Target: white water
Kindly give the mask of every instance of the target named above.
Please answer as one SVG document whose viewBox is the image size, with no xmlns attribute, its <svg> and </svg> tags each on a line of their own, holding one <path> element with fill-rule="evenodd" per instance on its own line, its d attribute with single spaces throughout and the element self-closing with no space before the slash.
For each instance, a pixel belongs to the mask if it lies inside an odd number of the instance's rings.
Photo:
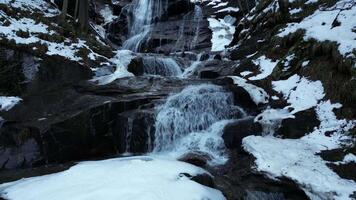
<svg viewBox="0 0 356 200">
<path fill-rule="evenodd" d="M 190 151 L 197 151 L 209 154 L 212 158 L 212 163 L 224 163 L 227 158 L 225 152 L 225 148 L 224 143 L 221 137 L 224 126 L 229 122 L 228 119 L 233 119 L 237 114 L 245 115 L 242 110 L 233 104 L 233 98 L 232 94 L 225 91 L 222 87 L 209 84 L 204 84 L 195 86 L 189 86 L 179 93 L 171 96 L 167 100 L 165 104 L 158 108 L 158 112 L 155 124 L 156 131 L 155 132 L 154 153 L 167 153 L 176 157 L 181 155 Z"/>
<path fill-rule="evenodd" d="M 183 73 L 180 67 L 174 59 L 165 57 L 160 57 L 150 56 L 148 57 L 143 57 L 144 72 L 147 74 L 157 75 L 166 76 L 179 76 Z"/>
<path fill-rule="evenodd" d="M 151 28 L 151 24 L 154 23 L 154 18 L 160 18 L 167 9 L 168 0 L 134 0 L 133 4 L 129 11 L 132 14 L 132 18 L 129 19 L 129 37 L 123 44 L 123 49 L 131 50 L 135 52 L 139 51 L 142 44 L 147 37 L 149 33 Z"/>
</svg>

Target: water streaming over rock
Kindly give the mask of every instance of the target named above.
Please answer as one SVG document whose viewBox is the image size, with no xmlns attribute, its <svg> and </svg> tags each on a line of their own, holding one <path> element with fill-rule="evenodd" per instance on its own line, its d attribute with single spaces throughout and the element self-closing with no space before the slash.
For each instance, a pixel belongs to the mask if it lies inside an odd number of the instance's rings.
<svg viewBox="0 0 356 200">
<path fill-rule="evenodd" d="M 166 76 L 178 76 L 182 74 L 182 71 L 180 67 L 176 61 L 172 58 L 166 57 L 149 56 L 147 57 L 143 57 L 144 73 L 148 74 Z"/>
<path fill-rule="evenodd" d="M 213 162 L 224 162 L 226 159 L 224 143 L 221 137 L 222 131 L 228 120 L 240 117 L 246 114 L 243 111 L 243 110 L 233 104 L 233 97 L 231 93 L 227 92 L 220 86 L 209 84 L 204 84 L 195 86 L 189 86 L 179 93 L 171 96 L 167 99 L 166 103 L 158 108 L 158 113 L 156 117 L 155 128 L 154 152 L 166 152 L 178 156 L 191 151 L 200 151 L 208 154 L 213 158 Z"/>
<path fill-rule="evenodd" d="M 123 44 L 123 49 L 128 49 L 137 52 L 139 51 L 142 44 L 145 40 L 150 31 L 151 25 L 155 19 L 160 18 L 167 9 L 168 0 L 136 0 L 130 5 L 129 12 L 133 14 L 129 19 L 129 38 Z"/>
</svg>

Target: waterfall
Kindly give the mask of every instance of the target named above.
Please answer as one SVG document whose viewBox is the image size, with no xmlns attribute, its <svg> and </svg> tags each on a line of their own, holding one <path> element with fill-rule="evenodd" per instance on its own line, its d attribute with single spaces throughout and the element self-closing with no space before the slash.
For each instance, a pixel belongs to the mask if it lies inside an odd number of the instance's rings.
<svg viewBox="0 0 356 200">
<path fill-rule="evenodd" d="M 222 131 L 229 119 L 240 117 L 245 114 L 241 109 L 233 104 L 233 95 L 225 90 L 220 86 L 209 84 L 204 84 L 195 86 L 189 86 L 179 93 L 171 96 L 167 99 L 166 103 L 158 108 L 158 113 L 156 117 L 155 130 L 154 152 L 168 152 L 171 154 L 181 155 L 190 151 L 199 151 L 209 154 L 215 162 L 222 162 L 226 160 L 224 149 L 225 149 L 224 143 L 221 137 Z"/>
<path fill-rule="evenodd" d="M 190 44 L 190 48 L 188 49 L 192 50 L 191 49 L 195 48 L 198 38 L 200 30 L 200 24 L 203 18 L 202 8 L 201 10 L 200 6 L 196 5 L 195 6 L 194 11 L 194 15 L 193 19 L 195 26 L 195 30 L 193 38 Z"/>
<path fill-rule="evenodd" d="M 182 71 L 180 67 L 174 59 L 165 57 L 147 56 L 149 57 L 143 57 L 144 72 L 147 74 L 157 75 L 166 76 L 178 76 L 182 74 Z"/>
<path fill-rule="evenodd" d="M 191 14 L 193 13 L 189 13 L 183 16 L 182 24 L 181 25 L 177 34 L 177 40 L 175 44 L 174 50 L 177 51 L 184 51 L 185 46 L 187 45 L 187 50 L 189 50 L 194 49 L 197 43 L 199 35 L 201 22 L 203 19 L 203 15 L 201 7 L 197 5 L 195 5 L 193 15 Z M 187 40 L 186 36 L 187 37 L 188 37 L 185 33 L 187 23 L 189 25 L 188 28 L 189 30 L 193 30 L 192 35 L 192 37 Z M 188 40 L 188 44 L 186 44 L 186 43 Z M 186 22 L 189 21 L 188 23 Z"/>
<path fill-rule="evenodd" d="M 142 44 L 150 31 L 151 25 L 155 19 L 160 18 L 167 9 L 168 0 L 135 0 L 129 9 L 129 12 L 133 15 L 129 19 L 129 37 L 123 44 L 123 49 L 131 50 L 137 52 L 139 51 Z"/>
</svg>

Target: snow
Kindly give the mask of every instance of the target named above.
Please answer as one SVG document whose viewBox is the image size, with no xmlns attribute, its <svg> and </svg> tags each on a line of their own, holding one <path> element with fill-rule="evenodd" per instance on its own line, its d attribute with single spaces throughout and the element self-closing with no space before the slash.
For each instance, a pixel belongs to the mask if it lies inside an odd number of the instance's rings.
<svg viewBox="0 0 356 200">
<path fill-rule="evenodd" d="M 226 46 L 230 44 L 233 38 L 233 34 L 235 33 L 235 26 L 233 26 L 233 24 L 236 20 L 236 18 L 229 16 L 231 15 L 227 15 L 222 19 L 208 18 L 209 23 L 209 27 L 212 31 L 213 32 L 211 41 L 212 43 L 212 47 L 211 51 L 220 51 L 224 50 Z"/>
<path fill-rule="evenodd" d="M 278 35 L 279 37 L 283 37 L 291 33 L 295 32 L 299 29 L 304 29 L 305 33 L 304 40 L 314 39 L 321 42 L 326 41 L 330 41 L 338 43 L 338 49 L 341 55 L 345 57 L 356 57 L 352 52 L 356 47 L 356 32 L 353 31 L 356 24 L 356 6 L 353 6 L 351 2 L 346 0 L 340 0 L 334 8 L 330 9 L 322 10 L 317 10 L 313 15 L 309 16 L 304 19 L 299 23 L 289 23 Z M 341 24 L 340 26 L 332 27 L 332 23 L 336 17 Z M 341 11 L 340 9 L 345 9 Z"/>
<path fill-rule="evenodd" d="M 18 97 L 10 96 L 0 96 L 0 111 L 8 111 L 14 107 L 15 105 L 21 101 L 22 101 L 22 99 Z"/>
<path fill-rule="evenodd" d="M 84 42 L 80 40 L 79 43 L 72 43 L 71 45 L 67 45 L 63 42 L 64 43 L 57 43 L 45 42 L 48 46 L 48 51 L 45 53 L 48 55 L 59 55 L 70 59 L 74 61 L 78 61 L 82 60 L 82 58 L 75 55 L 77 54 L 78 48 L 83 47 Z"/>
<path fill-rule="evenodd" d="M 311 108 L 317 105 L 318 101 L 322 99 L 325 95 L 323 87 L 321 81 L 311 81 L 296 74 L 286 80 L 274 81 L 272 82 L 273 88 L 276 91 L 282 93 L 284 97 L 290 105 L 290 107 L 294 109 L 291 113 L 297 113 L 297 112 Z"/>
<path fill-rule="evenodd" d="M 261 104 L 267 103 L 269 98 L 269 96 L 263 89 L 256 86 L 252 84 L 247 83 L 247 80 L 237 76 L 228 76 L 233 80 L 234 84 L 235 84 L 245 89 L 249 94 L 251 98 L 254 102 L 256 105 Z"/>
<path fill-rule="evenodd" d="M 177 161 L 161 159 L 153 157 L 142 156 L 140 157 L 121 158 L 99 161 L 82 162 L 65 171 L 59 173 L 38 177 L 23 179 L 15 182 L 7 183 L 0 185 L 0 194 L 7 199 L 12 200 L 64 200 L 86 200 L 90 199 L 121 200 L 168 200 L 201 200 L 205 199 L 218 200 L 223 200 L 225 199 L 221 192 L 215 189 L 198 184 L 180 173 L 187 173 L 194 176 L 206 172 L 202 169 L 189 164 Z"/>
<path fill-rule="evenodd" d="M 257 59 L 252 61 L 255 65 L 259 66 L 259 69 L 261 73 L 256 76 L 254 76 L 247 79 L 251 80 L 260 80 L 265 78 L 272 74 L 273 70 L 277 64 L 279 62 L 277 61 L 273 62 L 270 58 L 269 60 L 266 56 L 262 56 L 258 58 Z"/>
<path fill-rule="evenodd" d="M 301 66 L 304 67 L 305 67 L 311 62 L 308 60 L 306 61 L 304 61 Z"/>
<path fill-rule="evenodd" d="M 297 14 L 303 11 L 301 8 L 293 8 L 295 9 L 291 9 L 289 12 L 291 15 L 296 14 Z"/>
<path fill-rule="evenodd" d="M 229 3 L 227 2 L 222 2 L 212 7 L 215 8 L 222 7 L 227 5 Z"/>
<path fill-rule="evenodd" d="M 350 153 L 346 155 L 345 156 L 342 163 L 344 164 L 351 163 L 356 163 L 356 156 L 354 154 Z"/>
<path fill-rule="evenodd" d="M 226 7 L 228 8 L 224 8 L 217 11 L 216 13 L 225 12 L 238 12 L 239 10 L 239 8 L 237 7 Z"/>
<path fill-rule="evenodd" d="M 96 82 L 100 85 L 105 85 L 110 83 L 119 78 L 130 77 L 134 76 L 133 74 L 127 71 L 127 67 L 130 63 L 133 58 L 135 57 L 132 51 L 128 50 L 119 50 L 114 57 L 110 61 L 114 63 L 116 65 L 116 69 L 113 73 L 105 75 L 102 76 L 102 75 L 94 77 L 91 81 Z"/>
<path fill-rule="evenodd" d="M 118 17 L 116 16 L 114 16 L 112 11 L 110 7 L 108 6 L 110 5 L 105 5 L 105 7 L 104 8 L 100 10 L 100 15 L 104 18 L 105 24 L 109 23 L 113 21 Z"/>
</svg>

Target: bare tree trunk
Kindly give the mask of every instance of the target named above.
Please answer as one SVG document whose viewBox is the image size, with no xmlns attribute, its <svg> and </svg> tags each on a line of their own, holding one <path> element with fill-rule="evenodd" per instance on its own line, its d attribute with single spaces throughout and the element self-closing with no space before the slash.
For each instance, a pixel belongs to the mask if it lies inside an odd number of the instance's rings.
<svg viewBox="0 0 356 200">
<path fill-rule="evenodd" d="M 80 0 L 76 0 L 75 8 L 74 13 L 74 17 L 73 15 L 74 19 L 77 19 L 78 15 L 79 3 Z"/>
<path fill-rule="evenodd" d="M 60 17 L 62 22 L 65 22 L 65 19 L 67 14 L 68 4 L 68 0 L 63 0 L 62 10 L 61 15 Z"/>
<path fill-rule="evenodd" d="M 80 25 L 80 29 L 83 31 L 87 31 L 88 30 L 89 22 L 89 12 L 88 14 L 89 6 L 89 0 L 79 0 L 78 14 L 78 21 Z"/>
</svg>

